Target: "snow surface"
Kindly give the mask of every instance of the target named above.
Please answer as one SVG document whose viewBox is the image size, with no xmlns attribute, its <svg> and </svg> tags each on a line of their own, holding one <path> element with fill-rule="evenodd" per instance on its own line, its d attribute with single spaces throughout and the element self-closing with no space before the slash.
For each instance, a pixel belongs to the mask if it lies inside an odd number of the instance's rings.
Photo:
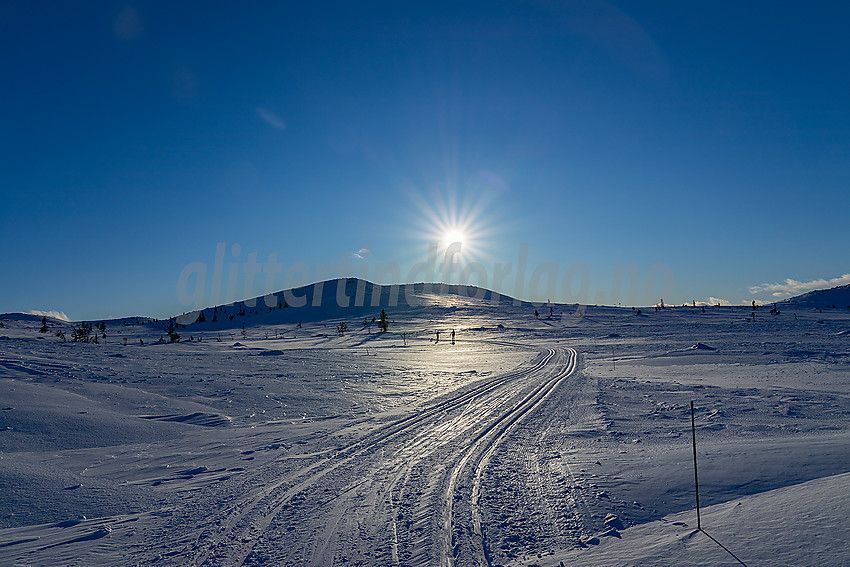
<svg viewBox="0 0 850 567">
<path fill-rule="evenodd" d="M 333 301 L 337 287 L 328 285 L 319 307 L 230 306 L 204 310 L 205 321 L 178 327 L 180 343 L 158 342 L 168 323 L 140 318 L 109 321 L 100 344 L 70 342 L 71 323 L 49 319 L 50 333 L 39 333 L 40 317 L 6 315 L 0 323 L 0 565 L 644 565 L 741 565 L 789 565 L 850 565 L 850 418 L 850 311 L 782 308 L 779 314 L 733 307 L 679 308 L 652 311 L 575 305 L 535 306 L 416 287 L 408 295 L 416 301 L 372 307 L 369 287 L 363 307 L 341 308 Z M 695 402 L 703 530 L 695 532 L 690 400 Z M 382 306 L 388 311 L 390 330 L 381 334 L 375 321 Z M 353 298 L 359 282 L 348 280 L 345 291 Z M 344 320 L 349 330 L 339 337 L 335 329 Z M 69 343 L 53 334 L 64 329 Z"/>
<path fill-rule="evenodd" d="M 783 300 L 776 305 L 781 308 L 785 307 L 792 307 L 798 309 L 805 309 L 828 310 L 833 309 L 850 308 L 850 284 L 826 289 L 810 291 L 804 294 Z"/>
</svg>

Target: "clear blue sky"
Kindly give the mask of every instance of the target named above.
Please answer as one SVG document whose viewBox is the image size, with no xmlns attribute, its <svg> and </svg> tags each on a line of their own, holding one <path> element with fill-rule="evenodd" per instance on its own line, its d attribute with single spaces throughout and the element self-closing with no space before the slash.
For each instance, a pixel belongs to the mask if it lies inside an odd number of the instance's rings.
<svg viewBox="0 0 850 567">
<path fill-rule="evenodd" d="M 373 281 L 380 266 L 397 265 L 400 280 L 425 278 L 412 268 L 449 229 L 465 233 L 450 279 L 457 282 L 465 265 L 471 282 L 483 275 L 491 288 L 498 271 L 511 263 L 502 291 L 517 293 L 516 270 L 526 257 L 522 297 L 596 303 L 680 303 L 718 298 L 736 303 L 773 299 L 826 284 L 849 283 L 850 197 L 850 8 L 837 3 L 481 2 L 288 3 L 128 2 L 44 3 L 11 0 L 0 5 L 0 47 L 2 54 L 0 185 L 0 311 L 59 310 L 76 320 L 131 315 L 165 316 L 225 300 L 231 265 L 238 271 L 230 292 L 237 299 L 266 292 L 266 271 L 246 287 L 245 272 L 254 252 L 277 288 L 327 277 L 316 265 L 356 275 L 358 269 Z M 218 243 L 223 243 L 219 283 L 214 276 Z M 624 277 L 617 293 L 616 270 L 639 278 Z M 437 248 L 438 270 L 446 247 Z"/>
</svg>

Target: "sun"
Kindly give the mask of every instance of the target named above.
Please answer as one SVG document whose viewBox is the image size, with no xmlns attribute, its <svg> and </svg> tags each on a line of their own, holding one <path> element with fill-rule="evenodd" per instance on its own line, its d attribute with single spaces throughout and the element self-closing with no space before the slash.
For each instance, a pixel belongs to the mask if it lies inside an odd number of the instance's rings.
<svg viewBox="0 0 850 567">
<path fill-rule="evenodd" d="M 464 236 L 463 233 L 457 230 L 449 230 L 444 234 L 443 241 L 444 245 L 447 247 L 455 243 L 463 244 L 464 240 Z"/>
<path fill-rule="evenodd" d="M 444 187 L 438 185 L 421 190 L 413 190 L 409 192 L 416 218 L 411 219 L 408 235 L 418 246 L 425 245 L 411 255 L 417 262 L 422 260 L 422 249 L 427 247 L 429 263 L 432 254 L 440 258 L 441 266 L 447 262 L 457 267 L 453 271 L 456 276 L 453 280 L 444 283 L 459 283 L 462 274 L 476 282 L 485 262 L 494 262 L 499 257 L 492 252 L 497 249 L 493 243 L 505 222 L 492 216 L 494 212 L 490 207 L 494 202 L 490 193 L 479 191 L 473 187 L 465 193 L 459 194 L 453 182 Z M 473 266 L 466 272 L 462 271 L 469 266 Z"/>
</svg>

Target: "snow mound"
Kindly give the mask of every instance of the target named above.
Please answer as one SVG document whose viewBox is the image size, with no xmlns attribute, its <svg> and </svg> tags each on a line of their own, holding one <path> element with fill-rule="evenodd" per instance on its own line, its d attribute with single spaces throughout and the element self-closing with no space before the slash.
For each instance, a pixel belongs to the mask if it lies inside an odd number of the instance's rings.
<svg viewBox="0 0 850 567">
<path fill-rule="evenodd" d="M 621 520 L 615 515 L 610 513 L 606 515 L 606 516 L 603 522 L 605 526 L 619 530 L 624 530 L 625 528 Z"/>
<path fill-rule="evenodd" d="M 284 355 L 284 351 L 277 349 L 271 349 L 269 350 L 264 350 L 260 352 L 259 351 L 259 356 L 279 356 Z"/>
<path fill-rule="evenodd" d="M 54 527 L 64 528 L 71 527 L 75 526 L 81 523 L 87 519 L 85 515 L 80 515 L 75 518 L 63 521 L 57 522 L 52 525 Z"/>
<path fill-rule="evenodd" d="M 699 342 L 688 347 L 670 351 L 656 356 L 669 357 L 686 357 L 712 353 L 717 351 L 717 349 L 701 342 Z"/>
<path fill-rule="evenodd" d="M 189 414 L 146 415 L 138 416 L 142 419 L 174 422 L 185 423 L 193 425 L 209 427 L 226 427 L 231 425 L 231 421 L 227 416 L 223 416 L 219 414 L 202 412 L 196 412 Z"/>
</svg>

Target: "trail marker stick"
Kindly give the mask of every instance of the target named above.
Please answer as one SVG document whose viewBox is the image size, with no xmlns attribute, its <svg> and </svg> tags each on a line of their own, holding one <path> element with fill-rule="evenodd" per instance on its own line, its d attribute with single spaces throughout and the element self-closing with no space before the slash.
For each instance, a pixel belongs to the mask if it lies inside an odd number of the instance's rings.
<svg viewBox="0 0 850 567">
<path fill-rule="evenodd" d="M 697 529 L 701 531 L 699 494 L 698 482 L 697 463 L 696 441 L 695 430 L 694 404 L 691 400 L 692 433 L 693 445 L 694 473 L 695 483 L 696 505 L 697 525 Z"/>
</svg>

